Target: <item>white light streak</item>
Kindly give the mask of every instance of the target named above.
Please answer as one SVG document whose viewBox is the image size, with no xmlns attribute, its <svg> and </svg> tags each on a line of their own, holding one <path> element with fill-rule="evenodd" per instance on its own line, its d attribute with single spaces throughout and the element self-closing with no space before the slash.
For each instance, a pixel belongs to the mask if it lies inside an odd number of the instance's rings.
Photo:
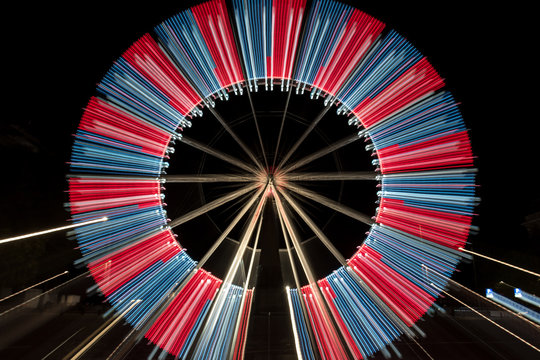
<svg viewBox="0 0 540 360">
<path fill-rule="evenodd" d="M 303 359 L 301 351 L 300 346 L 299 338 L 294 317 L 294 312 L 292 304 L 292 302 L 289 291 L 289 286 L 286 286 L 286 291 L 290 314 L 292 327 L 294 336 L 296 352 L 297 352 L 297 358 L 301 360 Z"/>
<path fill-rule="evenodd" d="M 57 289 L 62 286 L 66 285 L 66 284 L 75 280 L 81 277 L 89 275 L 88 271 L 75 277 L 53 288 L 34 297 L 25 301 L 24 302 L 13 307 L 1 313 L 0 312 L 0 316 L 1 316 L 18 308 L 39 298 Z"/>
<path fill-rule="evenodd" d="M 0 299 L 0 302 L 4 301 L 10 298 L 20 294 L 35 287 L 52 280 L 56 278 L 64 275 L 69 273 L 69 271 L 65 271 L 61 273 L 60 273 L 40 282 L 30 286 L 15 293 Z"/>
<path fill-rule="evenodd" d="M 46 234 L 65 230 L 97 223 L 107 221 L 108 219 L 106 216 L 101 218 L 92 220 L 71 225 L 64 226 L 41 231 L 27 234 L 8 238 L 0 240 L 0 244 L 15 241 Z"/>
<path fill-rule="evenodd" d="M 441 289 L 437 289 L 444 294 L 458 302 L 481 317 L 499 328 L 509 334 L 521 341 L 532 348 L 538 352 L 540 352 L 540 349 L 536 347 L 517 335 L 490 319 L 476 310 L 470 306 L 466 304 L 457 298 L 451 295 L 447 292 Z M 431 287 L 437 288 L 435 284 L 431 283 Z"/>
<path fill-rule="evenodd" d="M 124 311 L 119 315 L 107 326 L 97 335 L 81 349 L 70 359 L 75 360 L 80 358 L 84 353 L 98 341 L 113 327 L 121 320 L 123 319 L 124 315 L 128 313 L 132 308 L 142 301 L 140 299 L 135 301 Z"/>
<path fill-rule="evenodd" d="M 493 261 L 498 263 L 518 270 L 538 277 L 540 278 L 540 274 L 508 263 L 489 257 L 460 247 L 458 250 L 477 256 Z"/>
</svg>

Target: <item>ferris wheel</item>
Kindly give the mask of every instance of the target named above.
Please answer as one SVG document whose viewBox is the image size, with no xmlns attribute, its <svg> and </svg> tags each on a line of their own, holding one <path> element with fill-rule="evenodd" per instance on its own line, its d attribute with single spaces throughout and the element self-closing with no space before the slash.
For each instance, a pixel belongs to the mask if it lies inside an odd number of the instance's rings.
<svg viewBox="0 0 540 360">
<path fill-rule="evenodd" d="M 391 343 L 398 338 L 424 335 L 416 323 L 432 307 L 465 253 L 461 251 L 469 235 L 475 205 L 475 172 L 468 133 L 457 105 L 435 68 L 408 40 L 378 20 L 351 6 L 331 0 L 232 0 L 212 0 L 191 7 L 166 20 L 138 40 L 117 59 L 100 83 L 85 109 L 75 137 L 70 164 L 69 191 L 71 217 L 75 224 L 104 217 L 108 220 L 76 228 L 73 232 L 82 255 L 77 262 L 88 267 L 99 289 L 117 314 L 156 346 L 154 355 L 204 359 L 243 358 L 252 304 L 257 293 L 257 262 L 265 253 L 264 212 L 272 209 L 284 273 L 285 293 L 298 358 L 306 359 L 363 359 L 378 352 L 399 352 Z M 309 253 L 312 246 L 326 255 L 323 275 Z"/>
</svg>

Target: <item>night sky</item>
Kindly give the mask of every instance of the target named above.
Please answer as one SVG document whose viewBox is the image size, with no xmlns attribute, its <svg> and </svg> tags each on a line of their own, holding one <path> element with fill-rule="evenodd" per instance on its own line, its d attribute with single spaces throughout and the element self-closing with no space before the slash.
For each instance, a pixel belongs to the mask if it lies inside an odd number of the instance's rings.
<svg viewBox="0 0 540 360">
<path fill-rule="evenodd" d="M 537 58 L 533 54 L 539 32 L 532 21 L 532 9 L 513 1 L 509 7 L 470 7 L 467 2 L 455 2 L 426 6 L 374 2 L 355 5 L 400 32 L 423 53 L 445 80 L 448 87 L 458 101 L 470 134 L 478 170 L 478 195 L 483 199 L 474 222 L 481 230 L 470 237 L 469 249 L 540 272 L 540 194 L 538 120 Z M 115 59 L 136 40 L 163 20 L 193 3 L 184 1 L 178 7 L 149 2 L 144 7 L 93 2 L 65 7 L 43 3 L 31 6 L 23 2 L 3 12 L 7 22 L 2 22 L 3 71 L 3 114 L 0 121 L 0 153 L 3 170 L 0 194 L 0 235 L 5 237 L 65 224 L 69 216 L 65 209 L 68 166 L 72 137 L 87 101 L 95 92 L 95 87 Z M 28 240 L 23 243 L 3 245 L 0 251 L 0 287 L 18 288 L 71 268 L 73 260 L 78 257 L 74 242 L 66 239 L 64 233 L 48 237 Z M 497 288 L 499 280 L 540 294 L 540 281 L 498 265 L 479 259 L 470 264 L 461 264 L 455 279 L 481 293 L 488 287 Z M 171 208 L 175 201 L 166 199 Z"/>
</svg>

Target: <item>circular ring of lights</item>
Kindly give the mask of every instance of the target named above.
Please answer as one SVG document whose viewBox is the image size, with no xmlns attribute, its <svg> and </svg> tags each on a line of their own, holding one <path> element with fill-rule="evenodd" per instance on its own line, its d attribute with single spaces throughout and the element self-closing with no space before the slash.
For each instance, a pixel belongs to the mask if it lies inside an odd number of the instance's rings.
<svg viewBox="0 0 540 360">
<path fill-rule="evenodd" d="M 478 199 L 474 196 L 475 172 L 469 138 L 457 105 L 432 65 L 408 41 L 376 19 L 348 5 L 330 0 L 314 0 L 308 9 L 305 0 L 233 0 L 229 10 L 223 0 L 209 0 L 173 16 L 139 39 L 117 60 L 99 84 L 97 96 L 89 100 L 76 134 L 70 164 L 69 191 L 72 220 L 76 223 L 104 217 L 108 220 L 81 227 L 73 231 L 83 257 L 77 263 L 86 265 L 112 309 L 165 352 L 181 358 L 189 356 L 208 359 L 242 358 L 253 289 L 232 284 L 233 271 L 221 280 L 204 270 L 177 242 L 172 228 L 190 219 L 191 213 L 169 223 L 163 204 L 163 173 L 175 141 L 186 141 L 180 133 L 206 111 L 213 111 L 215 100 L 260 89 L 306 92 L 313 98 L 323 97 L 328 108 L 334 106 L 369 144 L 365 148 L 373 153 L 380 186 L 378 211 L 373 219 L 363 219 L 372 226 L 365 240 L 349 260 L 335 253 L 342 266 L 320 281 L 309 277 L 309 285 L 287 291 L 297 352 L 304 359 L 364 358 L 380 351 L 387 353 L 395 338 L 423 333 L 415 324 L 432 306 L 460 261 Z M 281 164 L 271 173 L 253 156 L 253 165 L 236 164 L 254 179 L 221 203 L 249 194 L 237 220 L 250 211 L 260 212 L 267 193 L 274 194 L 282 225 L 295 248 L 299 247 L 284 208 L 295 209 L 296 203 L 289 193 L 306 191 L 294 184 L 293 170 L 303 165 Z M 252 216 L 239 248 L 244 249 L 257 227 L 257 216 Z"/>
</svg>

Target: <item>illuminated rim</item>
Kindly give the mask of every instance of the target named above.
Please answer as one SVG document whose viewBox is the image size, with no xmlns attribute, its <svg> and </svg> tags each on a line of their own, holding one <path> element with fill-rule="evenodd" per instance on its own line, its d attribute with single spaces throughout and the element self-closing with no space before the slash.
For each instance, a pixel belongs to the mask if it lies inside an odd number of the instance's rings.
<svg viewBox="0 0 540 360">
<path fill-rule="evenodd" d="M 154 35 L 145 34 L 120 57 L 98 86 L 98 95 L 90 100 L 77 131 L 70 164 L 69 192 L 71 217 L 75 223 L 106 216 L 109 221 L 82 227 L 73 232 L 83 256 L 76 263 L 86 265 L 114 311 L 165 351 L 180 357 L 205 348 L 234 353 L 234 357 L 241 357 L 253 289 L 227 284 L 197 266 L 176 241 L 162 203 L 162 175 L 172 142 L 181 141 L 181 130 L 204 111 L 211 111 L 215 100 L 261 87 L 312 93 L 312 97 L 325 96 L 325 104 L 335 104 L 350 124 L 360 129 L 358 135 L 371 141 L 366 149 L 373 151 L 380 184 L 379 207 L 368 236 L 343 267 L 318 282 L 319 288 L 311 286 L 287 290 L 298 350 L 303 358 L 311 358 L 316 351 L 324 358 L 346 356 L 365 357 L 385 348 L 397 337 L 422 332 L 413 324 L 430 309 L 464 254 L 458 249 L 466 244 L 477 199 L 474 195 L 475 170 L 468 135 L 455 101 L 432 66 L 407 40 L 377 20 L 349 6 L 328 0 L 314 1 L 308 9 L 303 0 L 233 0 L 229 13 L 223 0 L 213 0 L 185 10 L 156 27 Z M 219 307 L 223 318 L 234 318 L 240 333 L 214 341 L 204 322 L 219 302 L 233 301 L 232 305 Z M 218 290 L 223 283 L 227 294 L 235 295 L 241 302 L 219 298 Z M 171 330 L 181 324 L 181 333 Z M 215 320 L 214 327 L 225 326 Z"/>
</svg>

